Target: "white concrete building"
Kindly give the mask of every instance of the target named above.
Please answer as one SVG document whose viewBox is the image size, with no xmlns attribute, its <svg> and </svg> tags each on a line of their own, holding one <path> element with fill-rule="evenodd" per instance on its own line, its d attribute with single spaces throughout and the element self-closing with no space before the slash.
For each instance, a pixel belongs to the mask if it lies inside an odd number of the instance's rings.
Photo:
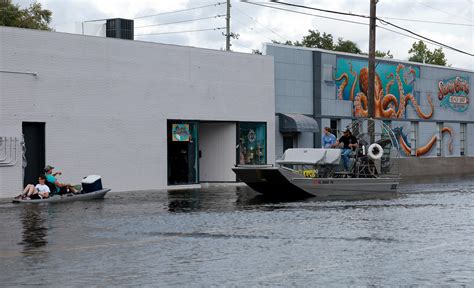
<svg viewBox="0 0 474 288">
<path fill-rule="evenodd" d="M 275 131 L 274 69 L 272 57 L 125 40 L 4 27 L 0 27 L 0 197 L 16 196 L 25 183 L 34 182 L 46 163 L 63 172 L 60 181 L 78 184 L 82 177 L 91 174 L 101 175 L 104 186 L 120 191 L 158 189 L 166 189 L 176 185 L 198 184 L 205 181 L 232 182 L 236 180 L 231 168 L 235 163 L 274 163 Z M 22 160 L 23 146 L 27 152 Z"/>
</svg>

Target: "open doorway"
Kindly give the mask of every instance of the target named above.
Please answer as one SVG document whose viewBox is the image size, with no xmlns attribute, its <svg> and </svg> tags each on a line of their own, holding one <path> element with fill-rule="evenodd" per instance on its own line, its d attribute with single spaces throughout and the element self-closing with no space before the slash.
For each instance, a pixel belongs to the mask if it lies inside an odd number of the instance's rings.
<svg viewBox="0 0 474 288">
<path fill-rule="evenodd" d="M 23 186 L 30 184 L 36 183 L 39 175 L 40 174 L 44 173 L 45 161 L 45 123 L 37 122 L 22 122 L 22 131 L 24 139 L 26 151 L 25 155 L 26 159 L 26 166 L 24 172 Z"/>
<path fill-rule="evenodd" d="M 198 151 L 197 122 L 170 120 L 167 125 L 168 151 L 168 185 L 178 185 L 195 184 L 199 182 L 198 167 Z"/>
</svg>

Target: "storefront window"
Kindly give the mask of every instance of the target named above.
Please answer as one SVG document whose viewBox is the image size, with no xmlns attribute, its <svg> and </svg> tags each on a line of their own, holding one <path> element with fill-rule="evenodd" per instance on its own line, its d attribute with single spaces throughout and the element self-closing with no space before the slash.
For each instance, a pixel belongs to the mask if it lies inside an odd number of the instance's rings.
<svg viewBox="0 0 474 288">
<path fill-rule="evenodd" d="M 242 164 L 266 164 L 266 123 L 248 122 L 240 122 L 238 130 L 238 156 L 237 163 Z"/>
<path fill-rule="evenodd" d="M 167 133 L 168 137 L 168 184 L 172 185 L 193 184 L 198 183 L 198 151 L 197 122 L 177 121 L 168 121 Z"/>
</svg>

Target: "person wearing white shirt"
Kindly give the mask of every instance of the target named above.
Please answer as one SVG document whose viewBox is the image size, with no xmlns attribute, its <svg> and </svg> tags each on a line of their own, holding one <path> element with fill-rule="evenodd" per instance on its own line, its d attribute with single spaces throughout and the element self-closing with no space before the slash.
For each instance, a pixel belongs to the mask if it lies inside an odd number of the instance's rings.
<svg viewBox="0 0 474 288">
<path fill-rule="evenodd" d="M 41 199 L 48 198 L 49 196 L 50 191 L 49 187 L 45 184 L 46 178 L 44 174 L 40 175 L 38 179 L 39 183 L 35 186 L 32 184 L 28 184 L 23 191 L 23 193 L 16 197 L 14 198 L 17 199 Z"/>
</svg>

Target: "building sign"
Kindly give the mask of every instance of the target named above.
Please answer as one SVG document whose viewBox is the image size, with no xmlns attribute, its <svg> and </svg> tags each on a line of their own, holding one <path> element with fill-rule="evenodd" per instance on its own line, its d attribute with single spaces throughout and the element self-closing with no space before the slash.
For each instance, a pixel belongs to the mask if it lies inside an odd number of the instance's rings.
<svg viewBox="0 0 474 288">
<path fill-rule="evenodd" d="M 438 98 L 440 101 L 440 107 L 448 107 L 458 112 L 462 112 L 466 111 L 469 107 L 469 101 L 470 103 L 469 94 L 470 91 L 469 78 L 467 77 L 456 76 L 449 79 L 439 81 L 438 86 Z"/>
<path fill-rule="evenodd" d="M 191 135 L 189 127 L 189 124 L 172 124 L 172 141 L 186 141 L 186 142 L 190 141 Z"/>
</svg>

